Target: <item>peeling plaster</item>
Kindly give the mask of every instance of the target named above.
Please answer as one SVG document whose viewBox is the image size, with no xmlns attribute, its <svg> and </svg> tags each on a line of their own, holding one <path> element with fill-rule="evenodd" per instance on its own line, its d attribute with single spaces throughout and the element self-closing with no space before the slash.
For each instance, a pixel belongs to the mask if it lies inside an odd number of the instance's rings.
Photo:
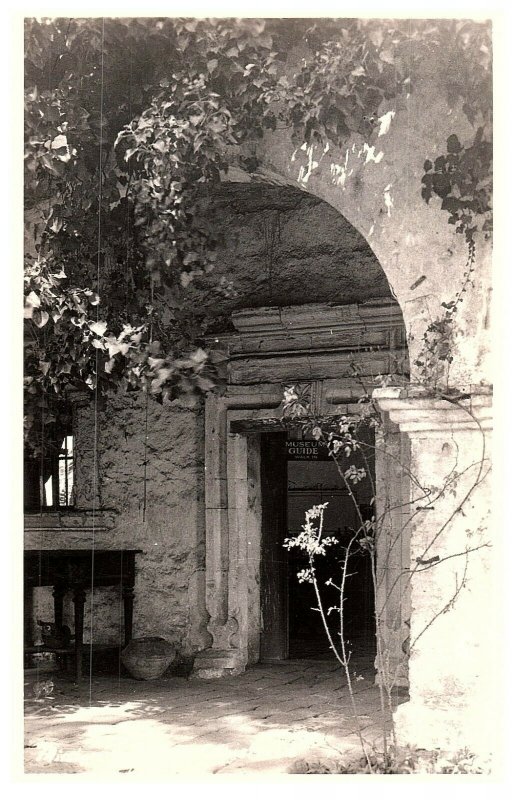
<svg viewBox="0 0 516 800">
<path fill-rule="evenodd" d="M 388 217 L 391 217 L 391 210 L 394 206 L 393 200 L 391 194 L 392 184 L 388 184 L 384 190 L 384 202 L 387 209 L 387 213 Z"/>
<path fill-rule="evenodd" d="M 393 119 L 396 113 L 394 110 L 386 112 L 382 117 L 379 117 L 378 121 L 380 124 L 380 129 L 378 133 L 378 137 L 382 136 L 388 133 Z"/>
<path fill-rule="evenodd" d="M 384 153 L 381 151 L 375 154 L 375 146 L 370 146 L 366 143 L 364 143 L 361 153 L 358 155 L 365 154 L 365 164 L 367 164 L 370 160 L 377 164 L 383 159 Z"/>
</svg>

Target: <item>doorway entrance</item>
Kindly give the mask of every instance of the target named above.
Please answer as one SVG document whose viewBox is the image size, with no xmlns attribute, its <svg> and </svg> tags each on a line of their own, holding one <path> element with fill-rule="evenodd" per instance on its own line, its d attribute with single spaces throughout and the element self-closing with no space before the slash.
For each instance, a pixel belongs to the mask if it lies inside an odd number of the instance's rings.
<svg viewBox="0 0 516 800">
<path fill-rule="evenodd" d="M 312 583 L 299 580 L 299 574 L 308 567 L 308 556 L 297 548 L 288 550 L 284 546 L 285 539 L 299 534 L 305 521 L 305 514 L 312 506 L 327 503 L 324 515 L 324 535 L 335 537 L 338 543 L 328 548 L 326 556 L 315 556 L 315 562 L 318 586 L 330 633 L 338 640 L 340 617 L 337 610 L 327 613 L 331 607 L 338 606 L 343 563 L 346 547 L 360 526 L 360 518 L 367 519 L 373 514 L 372 499 L 374 492 L 374 453 L 372 435 L 369 431 L 363 431 L 360 438 L 369 437 L 371 448 L 367 460 L 367 478 L 357 483 L 351 497 L 333 460 L 322 443 L 304 438 L 300 433 L 263 433 L 261 439 L 262 532 L 260 584 L 261 618 L 260 657 L 261 662 L 280 661 L 287 659 L 319 659 L 334 658 L 317 605 L 316 593 Z M 344 595 L 344 636 L 350 650 L 372 664 L 375 653 L 374 595 L 370 556 L 355 540 L 350 549 Z M 353 454 L 349 459 L 343 454 L 338 461 L 343 472 L 353 463 L 358 467 L 363 455 Z"/>
</svg>

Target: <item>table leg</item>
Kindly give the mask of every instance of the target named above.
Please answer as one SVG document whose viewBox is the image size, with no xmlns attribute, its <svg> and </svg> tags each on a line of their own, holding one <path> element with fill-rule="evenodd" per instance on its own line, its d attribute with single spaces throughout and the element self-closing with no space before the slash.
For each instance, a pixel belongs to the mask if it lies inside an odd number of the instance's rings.
<svg viewBox="0 0 516 800">
<path fill-rule="evenodd" d="M 63 624 L 63 604 L 64 596 L 66 592 L 66 588 L 63 584 L 57 583 L 53 586 L 54 609 L 54 620 L 56 625 L 58 629 L 62 628 Z"/>
<path fill-rule="evenodd" d="M 34 644 L 33 615 L 33 585 L 26 583 L 24 585 L 24 646 L 29 647 Z"/>
<path fill-rule="evenodd" d="M 124 615 L 124 632 L 125 638 L 124 642 L 126 646 L 132 638 L 133 617 L 134 595 L 134 587 L 130 586 L 124 586 L 123 589 Z"/>
<path fill-rule="evenodd" d="M 84 608 L 86 596 L 84 589 L 80 587 L 75 587 L 73 594 L 74 611 L 75 633 L 75 664 L 76 682 L 79 683 L 82 677 L 82 659 L 83 641 L 84 619 Z"/>
</svg>

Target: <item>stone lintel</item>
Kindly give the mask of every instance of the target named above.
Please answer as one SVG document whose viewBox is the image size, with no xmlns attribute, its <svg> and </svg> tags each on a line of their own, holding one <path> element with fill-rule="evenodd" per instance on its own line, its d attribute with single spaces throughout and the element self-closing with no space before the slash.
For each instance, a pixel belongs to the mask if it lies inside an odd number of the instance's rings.
<svg viewBox="0 0 516 800">
<path fill-rule="evenodd" d="M 24 530 L 29 531 L 45 531 L 49 530 L 62 531 L 108 530 L 113 525 L 116 512 L 110 509 L 95 510 L 88 509 L 84 510 L 71 510 L 66 512 L 30 513 L 24 513 Z"/>
<path fill-rule="evenodd" d="M 384 328 L 396 328 L 403 324 L 403 317 L 399 305 L 390 298 L 381 298 L 361 304 L 333 305 L 326 303 L 281 307 L 264 307 L 256 309 L 245 309 L 233 312 L 232 317 L 233 325 L 240 334 L 254 336 L 259 333 L 266 335 L 293 333 L 330 332 L 363 331 L 379 325 Z"/>
<path fill-rule="evenodd" d="M 269 419 L 237 420 L 230 421 L 230 434 L 240 434 L 278 432 L 286 431 L 287 428 L 280 418 L 271 418 Z"/>
<path fill-rule="evenodd" d="M 392 360 L 395 356 L 398 360 L 404 356 L 405 351 L 401 349 L 390 350 L 386 349 L 371 352 L 367 351 L 347 351 L 339 352 L 333 348 L 320 353 L 308 353 L 301 354 L 295 351 L 287 351 L 272 358 L 263 357 L 259 354 L 229 362 L 230 379 L 232 384 L 251 384 L 273 379 L 278 383 L 307 382 L 318 380 L 337 379 L 350 374 L 352 362 L 359 363 L 365 379 L 390 372 L 392 367 Z"/>
<path fill-rule="evenodd" d="M 257 409 L 273 409 L 278 407 L 282 400 L 282 396 L 280 392 L 275 392 L 254 394 L 242 393 L 231 396 L 226 398 L 227 408 L 230 409 L 252 410 Z"/>
<path fill-rule="evenodd" d="M 304 353 L 311 352 L 315 354 L 335 350 L 342 352 L 371 350 L 371 348 L 382 349 L 394 348 L 400 344 L 399 328 L 394 331 L 380 328 L 372 330 L 362 331 L 347 331 L 343 332 L 336 329 L 328 331 L 311 331 L 307 332 L 283 331 L 273 334 L 240 335 L 236 334 L 230 341 L 226 349 L 232 360 L 259 355 L 263 358 L 273 358 L 286 352 L 295 352 Z"/>
</svg>

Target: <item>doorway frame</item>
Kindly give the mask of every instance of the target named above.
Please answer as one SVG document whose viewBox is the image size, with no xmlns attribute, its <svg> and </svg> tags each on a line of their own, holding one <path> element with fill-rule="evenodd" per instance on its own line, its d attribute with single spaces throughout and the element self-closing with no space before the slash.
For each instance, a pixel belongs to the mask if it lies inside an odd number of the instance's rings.
<svg viewBox="0 0 516 800">
<path fill-rule="evenodd" d="M 351 360 L 360 362 L 364 374 L 373 376 L 392 372 L 393 355 L 397 364 L 406 352 L 400 331 L 403 327 L 401 312 L 391 301 L 369 305 L 367 314 L 356 306 L 328 307 L 324 305 L 302 307 L 289 317 L 283 309 L 261 309 L 247 310 L 234 315 L 233 322 L 239 334 L 229 337 L 226 343 L 229 353 L 229 383 L 224 394 L 209 394 L 205 404 L 205 514 L 206 534 L 205 605 L 208 617 L 207 630 L 212 639 L 211 646 L 196 656 L 193 672 L 196 676 L 207 678 L 240 673 L 259 660 L 260 627 L 260 564 L 261 528 L 260 434 L 281 429 L 282 405 L 285 387 L 293 387 L 306 398 L 313 414 L 342 415 L 356 413 L 364 390 L 349 369 Z M 402 647 L 410 617 L 410 598 L 408 593 L 401 612 L 396 597 L 396 609 L 389 600 L 388 575 L 393 573 L 384 557 L 393 558 L 392 547 L 388 544 L 379 547 L 378 558 L 380 585 L 385 584 L 385 599 L 381 623 L 391 654 L 390 661 L 396 668 L 396 683 L 407 686 L 408 674 Z M 382 492 L 389 482 L 390 461 L 377 454 L 377 504 L 382 508 Z M 389 446 L 400 460 L 409 456 L 401 433 L 391 423 Z M 397 570 L 402 562 L 406 563 L 410 536 L 408 528 L 394 552 Z M 407 480 L 402 477 L 393 503 L 392 486 L 388 502 L 395 508 L 403 507 L 403 498 L 408 491 Z M 393 536 L 400 530 L 399 511 L 391 513 Z M 261 350 L 252 352 L 253 337 L 259 336 Z M 368 345 L 368 337 L 375 340 L 375 349 Z M 317 347 L 317 336 L 326 346 Z M 305 348 L 307 337 L 312 347 Z M 328 332 L 333 336 L 329 347 Z"/>
<path fill-rule="evenodd" d="M 197 656 L 193 672 L 201 678 L 241 673 L 246 667 L 258 662 L 260 653 L 260 568 L 261 524 L 260 434 L 279 430 L 283 392 L 279 385 L 229 387 L 226 396 L 206 398 L 206 458 L 205 469 L 206 537 L 206 607 L 209 617 L 206 629 L 212 637 L 212 646 Z M 409 683 L 403 644 L 409 634 L 410 600 L 408 595 L 402 609 L 396 596 L 389 602 L 389 575 L 398 575 L 401 563 L 408 563 L 409 529 L 394 551 L 387 543 L 378 550 L 379 588 L 385 599 L 381 622 L 398 686 L 405 686 Z M 314 390 L 324 395 L 333 414 L 354 413 L 358 408 L 357 397 L 349 397 L 353 390 L 348 386 L 337 387 L 332 379 Z M 408 456 L 406 436 L 390 425 L 389 456 L 401 461 Z M 377 504 L 382 504 L 382 488 L 389 480 L 390 466 L 387 457 L 377 456 Z M 402 507 L 409 488 L 403 474 L 398 482 L 399 497 L 393 499 L 392 484 L 390 488 L 390 504 Z M 401 524 L 394 510 L 391 522 L 394 537 Z"/>
</svg>

